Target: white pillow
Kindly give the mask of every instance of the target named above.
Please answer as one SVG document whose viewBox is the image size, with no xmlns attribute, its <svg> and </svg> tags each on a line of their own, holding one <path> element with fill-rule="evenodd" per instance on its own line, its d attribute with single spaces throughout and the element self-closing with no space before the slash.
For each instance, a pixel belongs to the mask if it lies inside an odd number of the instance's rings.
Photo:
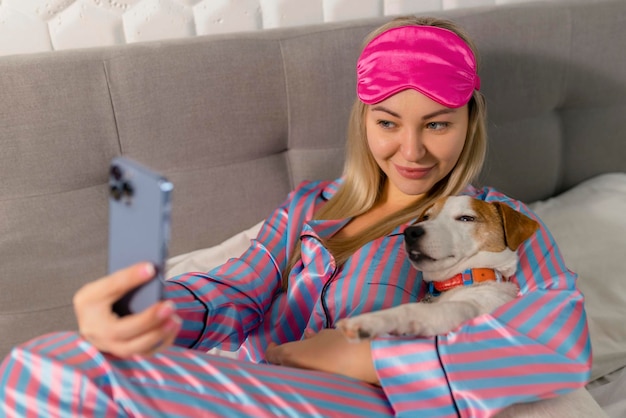
<svg viewBox="0 0 626 418">
<path fill-rule="evenodd" d="M 257 224 L 231 237 L 220 244 L 213 247 L 198 250 L 171 258 L 166 263 L 166 277 L 169 278 L 183 273 L 192 272 L 206 272 L 217 266 L 221 265 L 231 258 L 240 256 L 250 245 L 250 240 L 256 237 L 263 223 L 263 220 Z"/>
<path fill-rule="evenodd" d="M 598 176 L 582 183 L 554 198 L 541 202 L 536 202 L 529 205 L 545 223 L 554 236 L 568 267 L 579 275 L 578 286 L 584 296 L 592 346 L 593 363 L 591 380 L 594 380 L 626 365 L 626 173 L 612 173 Z"/>
</svg>

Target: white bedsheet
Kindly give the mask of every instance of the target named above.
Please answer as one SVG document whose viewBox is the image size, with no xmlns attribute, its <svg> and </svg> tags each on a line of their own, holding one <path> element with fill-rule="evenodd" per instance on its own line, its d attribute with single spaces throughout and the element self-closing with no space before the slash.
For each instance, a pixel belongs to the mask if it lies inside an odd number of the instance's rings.
<svg viewBox="0 0 626 418">
<path fill-rule="evenodd" d="M 625 367 L 596 380 L 587 385 L 588 391 L 604 411 L 610 418 L 622 418 L 626 417 L 626 367 Z"/>
</svg>

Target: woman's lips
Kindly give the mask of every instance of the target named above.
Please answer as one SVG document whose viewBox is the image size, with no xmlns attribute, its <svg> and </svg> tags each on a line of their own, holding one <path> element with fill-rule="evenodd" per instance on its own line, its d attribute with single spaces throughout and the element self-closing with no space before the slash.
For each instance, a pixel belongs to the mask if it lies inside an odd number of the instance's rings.
<svg viewBox="0 0 626 418">
<path fill-rule="evenodd" d="M 429 174 L 433 167 L 425 168 L 410 168 L 401 166 L 394 164 L 396 169 L 401 176 L 408 179 L 415 180 L 423 178 Z"/>
</svg>

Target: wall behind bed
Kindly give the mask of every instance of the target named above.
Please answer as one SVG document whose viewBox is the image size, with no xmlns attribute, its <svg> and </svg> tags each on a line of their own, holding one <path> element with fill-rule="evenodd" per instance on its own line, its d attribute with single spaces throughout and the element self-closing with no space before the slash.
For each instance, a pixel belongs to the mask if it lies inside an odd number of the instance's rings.
<svg viewBox="0 0 626 418">
<path fill-rule="evenodd" d="M 0 0 L 0 56 L 122 44 L 221 33 L 246 31 L 403 14 L 527 2 L 531 0 Z M 548 0 L 566 2 L 603 0 Z"/>
</svg>

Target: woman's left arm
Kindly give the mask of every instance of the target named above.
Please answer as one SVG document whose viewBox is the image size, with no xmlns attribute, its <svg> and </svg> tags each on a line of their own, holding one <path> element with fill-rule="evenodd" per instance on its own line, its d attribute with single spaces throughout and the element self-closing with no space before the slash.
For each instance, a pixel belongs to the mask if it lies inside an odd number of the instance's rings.
<svg viewBox="0 0 626 418">
<path fill-rule="evenodd" d="M 269 345 L 266 351 L 266 360 L 273 364 L 327 372 L 339 374 L 374 384 L 379 385 L 378 378 L 372 360 L 372 355 L 369 341 L 365 340 L 358 343 L 349 342 L 338 329 L 324 329 L 317 333 L 309 333 L 305 330 L 305 339 L 279 345 L 273 343 Z"/>
</svg>

